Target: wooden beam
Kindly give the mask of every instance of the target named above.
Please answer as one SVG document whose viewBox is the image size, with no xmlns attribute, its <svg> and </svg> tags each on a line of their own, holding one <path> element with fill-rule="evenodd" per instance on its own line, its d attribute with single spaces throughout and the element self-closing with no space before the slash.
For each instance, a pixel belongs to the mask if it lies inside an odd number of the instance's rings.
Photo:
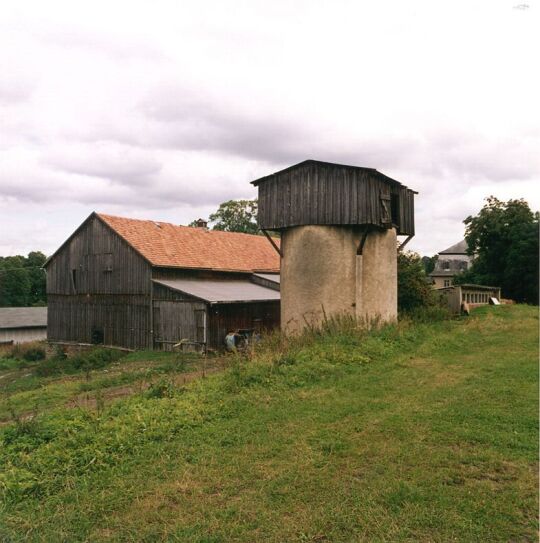
<svg viewBox="0 0 540 543">
<path fill-rule="evenodd" d="M 363 254 L 363 250 L 367 237 L 371 228 L 367 227 L 364 230 L 361 240 L 356 252 L 357 256 L 361 256 Z"/>
<path fill-rule="evenodd" d="M 273 247 L 277 252 L 280 256 L 282 259 L 283 257 L 283 255 L 280 248 L 275 242 L 271 236 L 270 236 L 266 230 L 263 229 L 261 230 L 267 239 L 269 240 Z"/>
<path fill-rule="evenodd" d="M 398 252 L 399 252 L 406 246 L 408 242 L 412 239 L 413 235 L 409 235 L 398 247 Z"/>
</svg>

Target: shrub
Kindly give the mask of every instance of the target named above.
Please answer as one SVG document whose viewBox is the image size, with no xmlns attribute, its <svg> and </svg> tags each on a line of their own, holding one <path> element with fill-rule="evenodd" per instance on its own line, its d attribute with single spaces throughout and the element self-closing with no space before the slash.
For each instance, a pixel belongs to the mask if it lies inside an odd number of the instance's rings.
<svg viewBox="0 0 540 543">
<path fill-rule="evenodd" d="M 15 345 L 10 349 L 6 353 L 8 357 L 31 362 L 34 361 L 44 360 L 46 357 L 46 352 L 45 348 L 43 344 L 38 342 L 33 342 L 29 343 L 21 343 Z"/>
</svg>

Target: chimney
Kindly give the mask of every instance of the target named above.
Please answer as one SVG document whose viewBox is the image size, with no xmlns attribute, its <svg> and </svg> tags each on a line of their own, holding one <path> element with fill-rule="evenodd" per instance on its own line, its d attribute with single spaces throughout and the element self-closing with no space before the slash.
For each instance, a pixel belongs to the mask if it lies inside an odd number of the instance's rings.
<svg viewBox="0 0 540 543">
<path fill-rule="evenodd" d="M 207 221 L 201 218 L 200 218 L 195 221 L 195 223 L 197 228 L 207 228 Z"/>
</svg>

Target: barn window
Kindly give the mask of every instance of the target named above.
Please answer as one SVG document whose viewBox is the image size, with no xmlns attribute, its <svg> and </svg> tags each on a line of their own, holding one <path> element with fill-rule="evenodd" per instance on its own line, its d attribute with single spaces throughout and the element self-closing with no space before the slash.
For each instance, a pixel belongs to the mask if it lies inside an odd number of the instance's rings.
<svg viewBox="0 0 540 543">
<path fill-rule="evenodd" d="M 450 285 L 450 281 L 449 279 L 445 279 L 444 282 L 444 287 L 449 287 Z"/>
</svg>

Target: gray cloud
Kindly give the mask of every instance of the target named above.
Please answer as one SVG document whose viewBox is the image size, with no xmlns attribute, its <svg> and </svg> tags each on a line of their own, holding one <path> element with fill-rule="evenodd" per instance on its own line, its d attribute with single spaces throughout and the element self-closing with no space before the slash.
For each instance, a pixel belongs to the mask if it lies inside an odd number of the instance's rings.
<svg viewBox="0 0 540 543">
<path fill-rule="evenodd" d="M 76 145 L 65 145 L 49 154 L 43 163 L 55 169 L 65 172 L 101 178 L 123 185 L 137 187 L 147 182 L 149 177 L 158 174 L 163 165 L 148 151 L 116 143 L 111 141 L 104 141 L 96 144 Z"/>
</svg>

